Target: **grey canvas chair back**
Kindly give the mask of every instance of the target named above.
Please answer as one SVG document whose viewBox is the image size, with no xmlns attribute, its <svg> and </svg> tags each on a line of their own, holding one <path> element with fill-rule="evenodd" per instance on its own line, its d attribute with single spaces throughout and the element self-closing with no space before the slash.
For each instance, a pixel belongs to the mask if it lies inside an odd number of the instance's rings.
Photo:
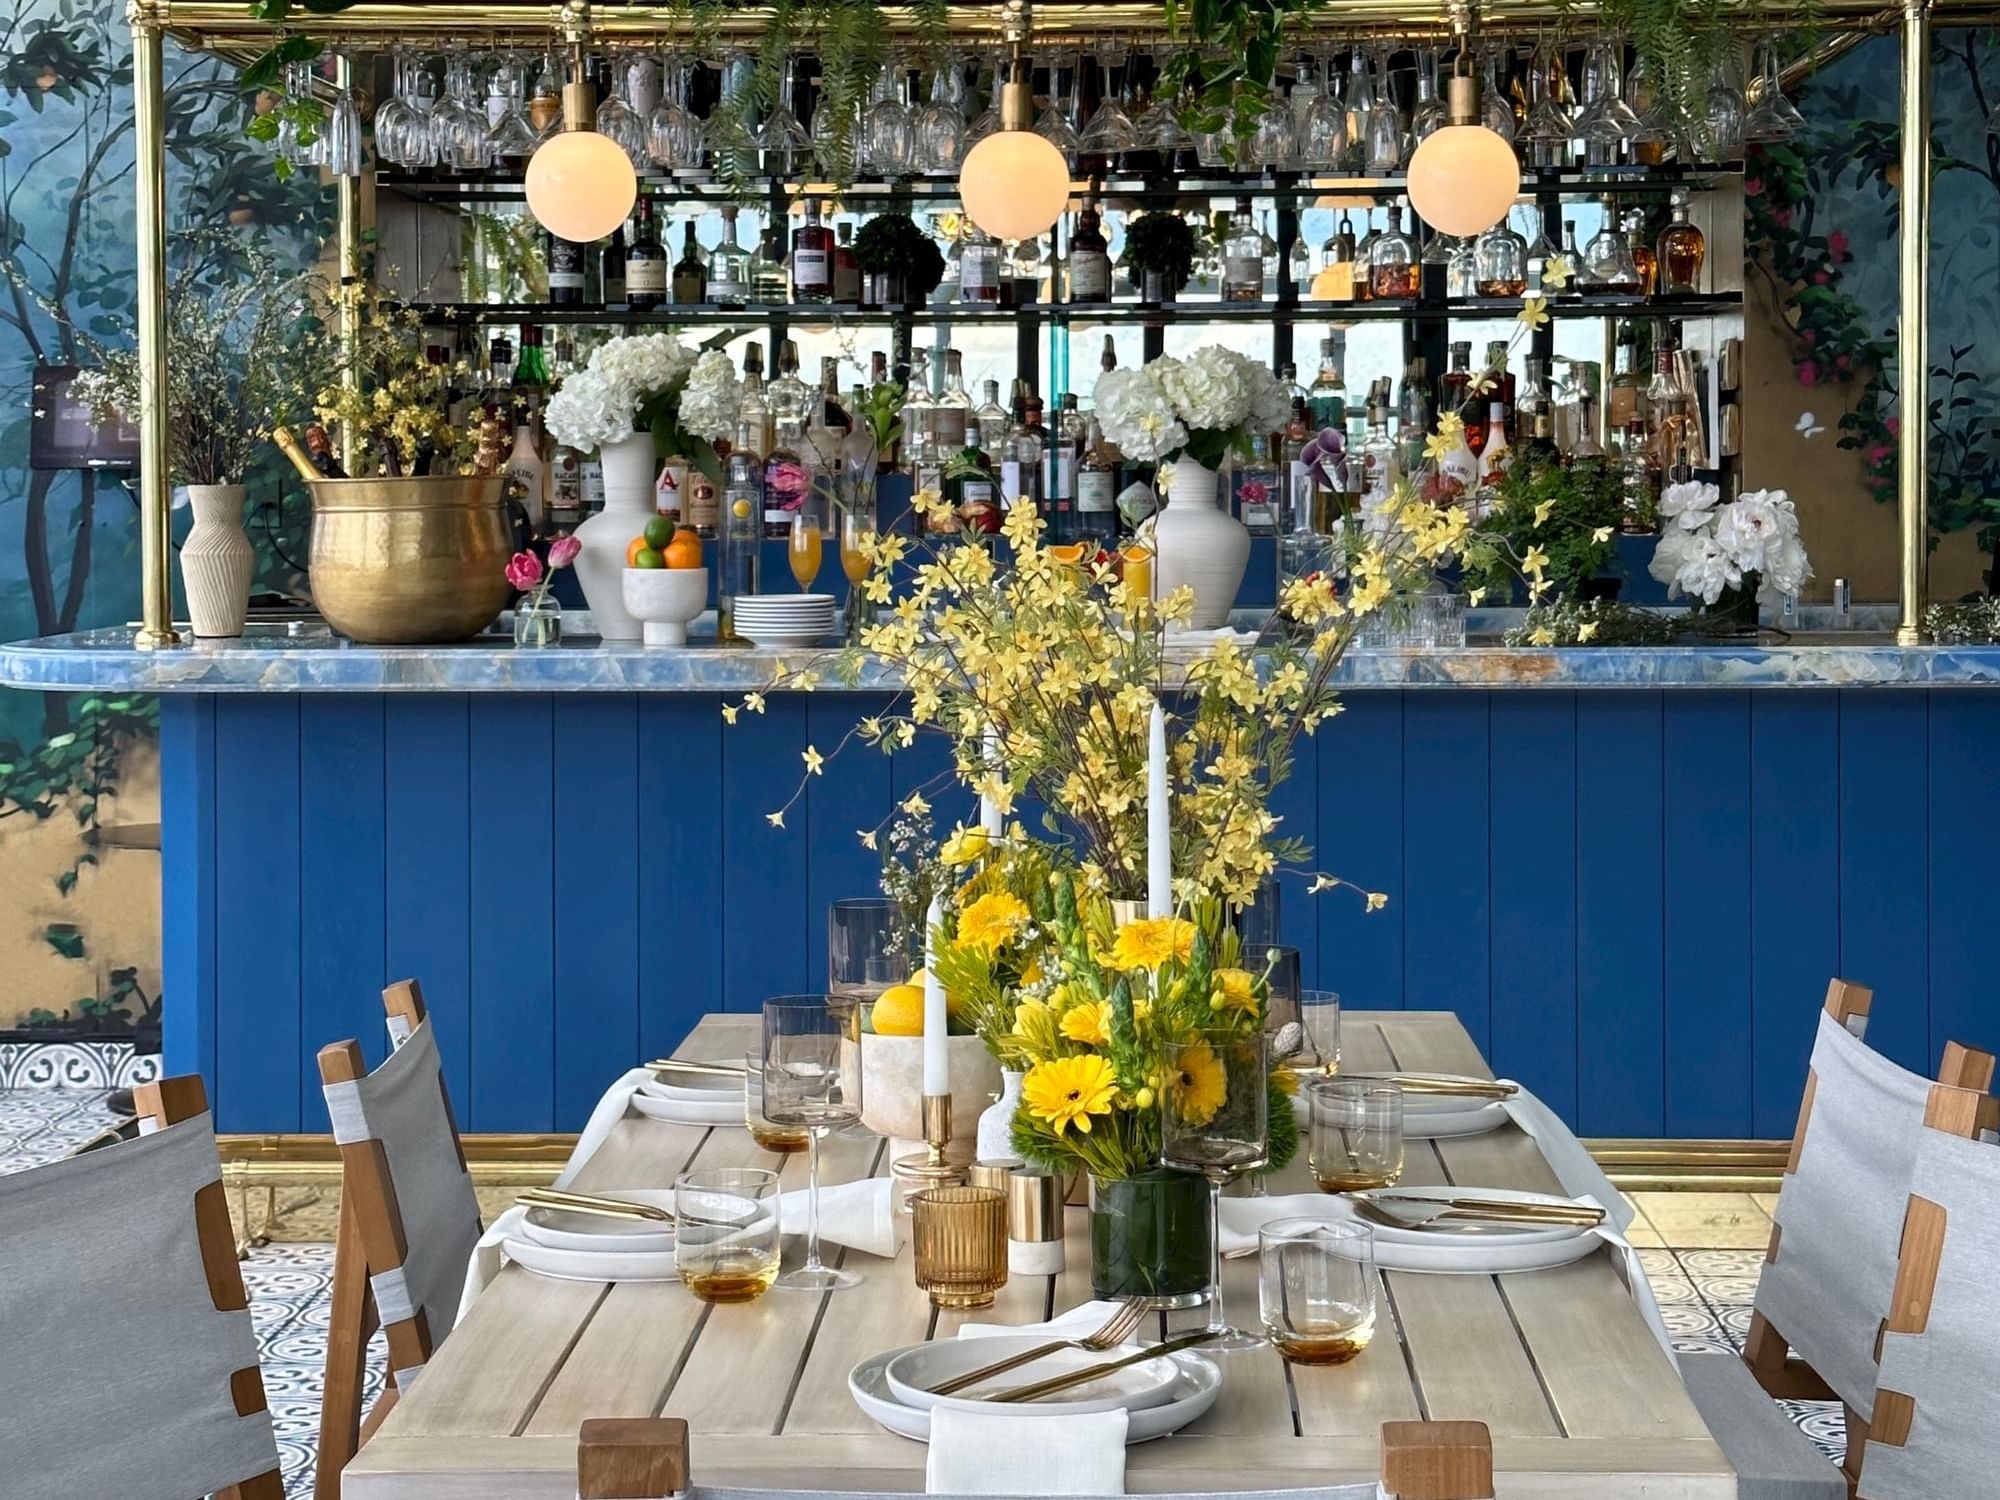
<svg viewBox="0 0 2000 1500">
<path fill-rule="evenodd" d="M 1911 1185 L 1895 1290 L 1883 1335 L 1873 1418 L 1856 1491 L 1861 1500 L 1990 1500 L 2000 1482 L 2000 1420 L 1996 1420 L 1995 1394 L 2000 1387 L 2000 1208 L 2000 1146 L 1975 1138 L 1985 1101 L 1979 1093 L 1940 1086 L 1932 1091 Z"/>
<path fill-rule="evenodd" d="M 11 1500 L 191 1500 L 214 1493 L 236 1500 L 283 1500 L 278 1460 L 241 1273 L 235 1258 L 213 1127 L 198 1079 L 178 1078 L 135 1089 L 142 1137 L 0 1179 L 0 1491 Z"/>
<path fill-rule="evenodd" d="M 676 1418 L 590 1420 L 583 1423 L 578 1439 L 578 1500 L 780 1500 L 883 1500 L 876 1494 L 740 1489 L 690 1485 L 689 1433 L 685 1420 Z M 1385 1422 L 1381 1429 L 1381 1481 L 1322 1488 L 1247 1493 L 1241 1500 L 1492 1500 L 1494 1492 L 1490 1433 L 1483 1423 L 1467 1421 L 1419 1422 Z M 1204 1494 L 1198 1497 L 1155 1497 L 1159 1500 L 1236 1500 L 1232 1497 Z"/>
</svg>

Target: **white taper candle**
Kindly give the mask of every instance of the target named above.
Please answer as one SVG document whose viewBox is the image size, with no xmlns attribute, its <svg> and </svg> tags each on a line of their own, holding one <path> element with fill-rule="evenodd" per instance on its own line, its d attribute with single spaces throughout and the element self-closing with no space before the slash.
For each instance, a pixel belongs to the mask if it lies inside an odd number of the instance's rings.
<svg viewBox="0 0 2000 1500">
<path fill-rule="evenodd" d="M 1147 914 L 1155 919 L 1172 913 L 1169 783 L 1164 709 L 1156 699 L 1151 709 L 1147 763 Z"/>
<path fill-rule="evenodd" d="M 1004 831 L 1004 817 L 998 805 L 990 795 L 982 793 L 980 800 L 980 825 L 991 838 L 999 839 Z M 985 771 L 989 774 L 997 773 L 1000 765 L 999 741 L 996 729 L 989 725 L 984 732 L 982 744 L 982 758 Z"/>
<path fill-rule="evenodd" d="M 935 933 L 943 920 L 942 898 L 934 895 L 927 913 L 925 935 L 925 972 L 923 1023 L 923 1090 L 926 1095 L 942 1095 L 949 1092 L 946 1043 L 948 1020 L 945 990 L 936 972 Z"/>
</svg>

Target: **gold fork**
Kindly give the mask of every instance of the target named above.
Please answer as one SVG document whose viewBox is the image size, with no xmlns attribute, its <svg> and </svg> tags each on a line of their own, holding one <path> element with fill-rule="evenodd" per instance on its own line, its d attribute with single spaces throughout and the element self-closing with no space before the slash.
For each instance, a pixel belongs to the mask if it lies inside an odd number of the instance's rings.
<svg viewBox="0 0 2000 1500">
<path fill-rule="evenodd" d="M 740 1078 L 745 1076 L 744 1065 L 671 1058 L 660 1058 L 649 1062 L 644 1066 L 651 1071 L 676 1071 L 713 1076 Z"/>
<path fill-rule="evenodd" d="M 580 1213 L 672 1224 L 675 1220 L 671 1213 L 658 1206 L 596 1195 L 579 1194 L 553 1188 L 528 1188 L 518 1196 L 517 1201 L 524 1204 Z"/>
<path fill-rule="evenodd" d="M 1062 1350 L 1077 1349 L 1092 1352 L 1103 1352 L 1121 1345 L 1136 1328 L 1147 1306 L 1144 1298 L 1129 1298 L 1095 1331 L 1081 1338 L 1052 1340 L 972 1371 L 930 1388 L 932 1395 L 949 1395 Z"/>
</svg>

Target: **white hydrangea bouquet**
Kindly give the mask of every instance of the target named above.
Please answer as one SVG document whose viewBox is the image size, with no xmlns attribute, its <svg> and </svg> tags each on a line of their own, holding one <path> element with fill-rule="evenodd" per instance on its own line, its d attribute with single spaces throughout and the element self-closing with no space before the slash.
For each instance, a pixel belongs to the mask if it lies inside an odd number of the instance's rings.
<svg viewBox="0 0 2000 1500">
<path fill-rule="evenodd" d="M 1658 506 L 1663 529 L 1650 566 L 1651 575 L 1669 586 L 1670 594 L 1691 596 L 1714 608 L 1725 595 L 1755 585 L 1760 600 L 1774 603 L 1787 594 L 1796 595 L 1814 574 L 1802 541 L 1795 506 L 1784 490 L 1758 490 L 1724 505 L 1715 484 L 1685 482 L 1666 486 Z"/>
<path fill-rule="evenodd" d="M 568 376 L 550 399 L 545 412 L 546 428 L 558 442 L 587 452 L 630 437 L 636 432 L 651 432 L 657 455 L 683 457 L 720 485 L 723 475 L 714 442 L 731 434 L 742 402 L 742 388 L 728 356 L 720 350 L 695 351 L 669 333 L 615 337 L 594 350 L 585 368 Z"/>
<path fill-rule="evenodd" d="M 1252 435 L 1282 430 L 1290 411 L 1290 389 L 1265 367 L 1234 350 L 1210 344 L 1194 351 L 1184 360 L 1165 356 L 1140 367 L 1107 371 L 1095 384 L 1093 401 L 1104 436 L 1134 462 L 1163 464 L 1185 457 L 1213 470 L 1232 452 L 1247 456 Z"/>
</svg>

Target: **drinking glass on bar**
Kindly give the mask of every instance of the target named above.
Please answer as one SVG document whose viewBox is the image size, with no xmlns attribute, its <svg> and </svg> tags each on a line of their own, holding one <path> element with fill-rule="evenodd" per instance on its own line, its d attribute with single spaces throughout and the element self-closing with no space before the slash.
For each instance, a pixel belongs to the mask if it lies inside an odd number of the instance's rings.
<svg viewBox="0 0 2000 1500">
<path fill-rule="evenodd" d="M 914 967 L 901 939 L 902 909 L 889 898 L 846 898 L 830 903 L 828 941 L 829 993 L 857 1000 L 872 1000 L 891 986 L 905 979 Z"/>
<path fill-rule="evenodd" d="M 780 1153 L 789 1153 L 806 1149 L 808 1143 L 806 1131 L 795 1127 L 776 1125 L 764 1115 L 763 1054 L 760 1047 L 745 1054 L 745 1123 L 753 1141 L 764 1150 Z"/>
<path fill-rule="evenodd" d="M 1270 1222 L 1259 1230 L 1260 1307 L 1264 1329 L 1286 1361 L 1303 1365 L 1337 1365 L 1353 1359 L 1370 1343 L 1375 1321 L 1377 1279 L 1371 1226 L 1360 1222 L 1291 1218 Z"/>
<path fill-rule="evenodd" d="M 1401 1176 L 1404 1163 L 1403 1096 L 1399 1086 L 1375 1081 L 1334 1077 L 1309 1080 L 1306 1087 L 1310 1113 L 1309 1165 L 1320 1190 L 1335 1193 L 1392 1186 Z"/>
<path fill-rule="evenodd" d="M 675 1182 L 675 1263 L 684 1283 L 696 1298 L 710 1303 L 739 1303 L 757 1299 L 776 1282 L 780 1263 L 780 1234 L 777 1173 L 762 1168 L 710 1168 L 684 1171 Z"/>
<path fill-rule="evenodd" d="M 1341 1054 L 1341 998 L 1337 992 L 1322 990 L 1304 990 L 1299 995 L 1299 1014 L 1304 1035 L 1304 1048 L 1295 1061 L 1302 1067 L 1310 1067 L 1329 1076 L 1338 1072 Z"/>
<path fill-rule="evenodd" d="M 809 1173 L 808 1223 L 805 1264 L 779 1277 L 775 1285 L 789 1289 L 817 1291 L 851 1288 L 863 1280 L 857 1273 L 824 1265 L 819 1251 L 819 1143 L 823 1134 L 860 1118 L 862 1090 L 857 1006 L 852 999 L 831 994 L 776 997 L 763 1005 L 763 1073 L 765 1117 L 775 1124 L 802 1128 L 807 1138 Z"/>
<path fill-rule="evenodd" d="M 1171 1168 L 1202 1173 L 1210 1187 L 1211 1274 L 1207 1331 L 1215 1336 L 1203 1348 L 1209 1352 L 1231 1352 L 1263 1347 L 1262 1337 L 1231 1327 L 1223 1309 L 1219 1236 L 1219 1205 L 1223 1186 L 1236 1175 L 1265 1165 L 1269 1151 L 1267 1070 L 1268 1054 L 1265 1034 L 1216 1030 L 1169 1049 L 1168 1078 L 1161 1110 L 1163 1163 Z"/>
</svg>

